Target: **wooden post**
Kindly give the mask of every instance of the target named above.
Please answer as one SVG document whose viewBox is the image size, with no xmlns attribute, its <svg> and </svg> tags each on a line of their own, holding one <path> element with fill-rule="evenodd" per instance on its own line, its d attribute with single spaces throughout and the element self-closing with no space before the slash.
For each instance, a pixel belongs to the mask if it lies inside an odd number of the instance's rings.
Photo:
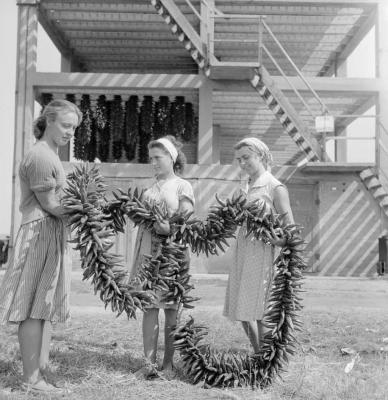
<svg viewBox="0 0 388 400">
<path fill-rule="evenodd" d="M 72 72 L 72 61 L 73 63 L 72 56 L 69 54 L 64 55 L 66 54 L 61 53 L 61 72 Z M 70 156 L 71 142 L 70 142 L 65 146 L 63 146 L 59 147 L 58 152 L 59 158 L 60 156 L 61 161 L 70 161 Z"/>
<path fill-rule="evenodd" d="M 388 154 L 383 150 L 388 148 L 388 66 L 388 3 L 382 1 L 377 4 L 378 10 L 377 14 L 376 35 L 376 73 L 378 78 L 382 78 L 382 83 L 379 88 L 379 96 L 377 104 L 377 113 L 380 117 L 380 121 L 384 128 L 380 127 L 379 131 L 380 133 L 379 138 L 380 142 L 378 146 L 379 150 L 379 171 L 377 171 L 380 179 L 387 189 L 388 185 L 388 158 Z"/>
<path fill-rule="evenodd" d="M 347 162 L 347 154 L 348 142 L 345 140 L 336 140 L 335 143 L 335 161 L 340 162 Z M 338 77 L 346 77 L 347 75 L 347 60 L 342 59 L 338 59 L 336 60 L 335 71 L 335 76 Z M 341 132 L 341 136 L 347 136 L 347 130 L 345 129 Z"/>
<path fill-rule="evenodd" d="M 28 150 L 34 144 L 33 131 L 34 105 L 34 95 L 32 86 L 30 82 L 30 77 L 31 73 L 36 72 L 37 50 L 37 35 L 38 25 L 37 8 L 38 0 L 18 0 L 18 21 L 17 60 L 15 110 L 15 133 L 13 169 L 12 182 L 13 186 L 12 193 L 12 205 L 11 228 L 10 246 L 12 247 L 14 242 L 17 230 L 20 224 L 21 218 L 19 210 L 20 196 L 20 185 L 18 177 L 18 173 L 19 165 L 23 157 Z"/>
<path fill-rule="evenodd" d="M 198 164 L 213 164 L 213 122 L 212 99 L 213 95 L 212 82 L 204 76 L 204 81 L 199 90 L 199 109 L 198 113 L 199 121 L 199 131 L 197 155 L 197 160 Z M 208 42 L 208 24 L 201 22 L 201 39 L 204 44 Z M 209 9 L 201 2 L 201 16 L 204 21 L 209 21 Z M 209 6 L 214 6 L 214 0 L 208 1 Z"/>
</svg>

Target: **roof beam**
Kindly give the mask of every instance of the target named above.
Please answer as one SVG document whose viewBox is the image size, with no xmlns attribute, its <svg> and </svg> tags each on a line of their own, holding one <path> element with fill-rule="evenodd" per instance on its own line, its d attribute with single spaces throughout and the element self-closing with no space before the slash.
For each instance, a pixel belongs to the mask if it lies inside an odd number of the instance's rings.
<svg viewBox="0 0 388 400">
<path fill-rule="evenodd" d="M 387 84 L 387 80 L 370 78 L 342 78 L 320 77 L 306 77 L 306 79 L 315 90 L 321 92 L 365 92 L 376 93 L 381 89 L 382 85 Z M 251 91 L 250 84 L 247 82 L 236 80 L 218 80 L 213 82 L 213 87 L 215 90 L 226 91 L 233 91 L 238 92 Z M 289 91 L 291 89 L 285 78 L 281 76 L 272 76 L 272 78 L 279 89 L 283 91 Z M 297 90 L 304 91 L 310 91 L 301 80 L 300 78 L 293 76 L 289 76 L 288 78 L 296 88 Z"/>
<path fill-rule="evenodd" d="M 351 53 L 355 50 L 360 43 L 368 33 L 376 24 L 376 12 L 372 12 L 351 38 L 337 55 L 336 59 L 332 62 L 325 74 L 329 76 L 335 73 L 335 69 L 344 61 L 348 58 Z"/>
<path fill-rule="evenodd" d="M 322 5 L 324 1 L 320 0 L 271 0 L 267 1 L 261 1 L 260 5 L 292 6 L 299 5 L 314 5 L 318 4 Z M 329 7 L 332 5 L 337 5 L 342 4 L 346 6 L 350 5 L 355 7 L 360 6 L 367 4 L 372 4 L 385 3 L 387 0 L 364 0 L 360 1 L 354 0 L 329 0 L 324 2 L 324 6 Z M 217 0 L 217 8 L 221 8 L 222 6 L 227 5 L 233 3 L 234 6 L 238 6 L 242 3 L 251 3 L 247 0 Z"/>
<path fill-rule="evenodd" d="M 32 85 L 39 87 L 76 88 L 113 88 L 111 87 L 131 88 L 135 87 L 172 89 L 176 88 L 195 89 L 201 87 L 205 78 L 195 74 L 119 74 L 97 73 L 41 73 L 37 72 L 32 75 Z M 325 92 L 370 93 L 371 95 L 377 93 L 383 86 L 388 84 L 388 80 L 369 78 L 339 78 L 317 77 L 308 77 L 307 80 L 316 91 Z M 213 89 L 217 91 L 234 92 L 252 92 L 252 87 L 248 82 L 237 80 L 212 80 Z M 279 76 L 272 76 L 272 78 L 279 89 L 283 91 L 291 91 L 290 87 L 284 78 Z M 293 77 L 287 77 L 297 89 L 303 91 L 309 91 L 300 79 Z"/>
<path fill-rule="evenodd" d="M 132 88 L 159 89 L 197 89 L 203 84 L 204 78 L 196 74 L 138 74 L 80 73 L 41 73 L 37 72 L 31 75 L 31 83 L 38 91 L 71 89 L 78 90 L 82 89 L 84 91 L 90 89 L 108 90 Z"/>
</svg>

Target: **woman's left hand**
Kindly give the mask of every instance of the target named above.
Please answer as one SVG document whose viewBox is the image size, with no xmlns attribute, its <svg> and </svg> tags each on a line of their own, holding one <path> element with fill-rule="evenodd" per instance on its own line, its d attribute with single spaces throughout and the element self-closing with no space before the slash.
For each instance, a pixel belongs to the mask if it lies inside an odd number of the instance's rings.
<svg viewBox="0 0 388 400">
<path fill-rule="evenodd" d="M 272 227 L 271 228 L 271 233 L 270 231 L 271 236 L 268 236 L 268 240 L 272 245 L 282 247 L 284 246 L 286 242 L 286 237 L 280 238 Z"/>
</svg>

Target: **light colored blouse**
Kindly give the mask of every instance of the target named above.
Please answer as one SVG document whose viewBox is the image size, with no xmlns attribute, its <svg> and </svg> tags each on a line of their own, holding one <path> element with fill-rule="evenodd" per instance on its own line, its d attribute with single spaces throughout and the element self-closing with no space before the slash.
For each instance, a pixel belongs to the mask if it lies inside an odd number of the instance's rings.
<svg viewBox="0 0 388 400">
<path fill-rule="evenodd" d="M 144 198 L 151 203 L 155 203 L 157 204 L 168 213 L 169 217 L 173 216 L 179 209 L 179 202 L 183 199 L 187 199 L 194 205 L 195 203 L 193 189 L 189 182 L 177 176 L 175 176 L 166 180 L 159 180 L 153 183 L 153 185 L 144 192 Z"/>
</svg>

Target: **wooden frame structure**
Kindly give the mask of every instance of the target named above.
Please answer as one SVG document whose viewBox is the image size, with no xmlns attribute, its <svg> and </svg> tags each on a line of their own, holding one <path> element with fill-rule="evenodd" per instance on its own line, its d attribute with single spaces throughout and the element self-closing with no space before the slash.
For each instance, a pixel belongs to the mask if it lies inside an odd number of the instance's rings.
<svg viewBox="0 0 388 400">
<path fill-rule="evenodd" d="M 265 133 L 261 136 L 276 148 L 293 149 L 294 156 L 279 151 L 280 164 L 274 169 L 287 180 L 304 173 L 319 175 L 319 167 L 328 179 L 334 172 L 322 164 L 303 168 L 308 159 L 318 161 L 321 156 L 318 143 L 314 135 L 304 136 L 309 128 L 304 110 L 295 105 L 298 101 L 291 87 L 295 87 L 316 110 L 310 90 L 287 66 L 285 61 L 277 60 L 287 75 L 281 76 L 269 60 L 266 65 L 270 82 L 263 82 L 263 71 L 254 72 L 257 46 L 248 41 L 257 34 L 251 23 L 219 23 L 215 17 L 214 0 L 190 0 L 198 15 L 193 12 L 186 0 L 136 0 L 132 2 L 87 0 L 76 3 L 69 0 L 16 0 L 18 7 L 18 35 L 12 225 L 11 236 L 13 240 L 20 221 L 18 210 L 20 191 L 17 178 L 18 164 L 32 144 L 32 129 L 34 102 L 43 92 L 62 93 L 125 93 L 136 90 L 194 91 L 198 96 L 199 132 L 196 154 L 197 164 L 190 166 L 193 182 L 198 184 L 203 179 L 234 181 L 240 179 L 230 164 L 232 149 L 231 143 L 244 133 L 255 134 L 261 129 Z M 375 103 L 378 120 L 376 127 L 376 164 L 372 168 L 384 186 L 388 188 L 388 152 L 388 71 L 388 4 L 382 0 L 365 0 L 357 2 L 346 0 L 331 0 L 329 4 L 316 0 L 279 0 L 263 1 L 255 8 L 247 1 L 216 0 L 217 9 L 224 14 L 266 14 L 266 19 L 308 81 L 330 109 L 350 116 L 337 124 L 338 135 L 354 119 L 351 114 L 361 114 L 366 106 Z M 376 34 L 376 78 L 331 77 L 374 25 Z M 38 20 L 62 55 L 62 73 L 45 73 L 36 71 Z M 342 155 L 343 169 L 337 169 L 338 174 L 361 172 L 366 165 L 349 166 Z M 380 211 L 380 235 L 388 225 L 383 207 Z M 287 101 L 295 110 L 295 119 L 287 125 Z M 138 174 L 138 165 L 124 167 L 127 177 Z M 267 44 L 274 57 L 280 57 L 279 51 Z M 216 40 L 219 36 L 230 39 L 229 45 Z M 369 188 L 370 174 L 360 178 Z M 107 171 L 117 171 L 117 165 L 106 165 Z M 388 200 L 388 196 L 378 196 L 378 202 Z M 199 195 L 206 204 L 205 194 L 199 190 Z M 347 151 L 342 147 L 339 151 L 343 154 Z"/>
</svg>

